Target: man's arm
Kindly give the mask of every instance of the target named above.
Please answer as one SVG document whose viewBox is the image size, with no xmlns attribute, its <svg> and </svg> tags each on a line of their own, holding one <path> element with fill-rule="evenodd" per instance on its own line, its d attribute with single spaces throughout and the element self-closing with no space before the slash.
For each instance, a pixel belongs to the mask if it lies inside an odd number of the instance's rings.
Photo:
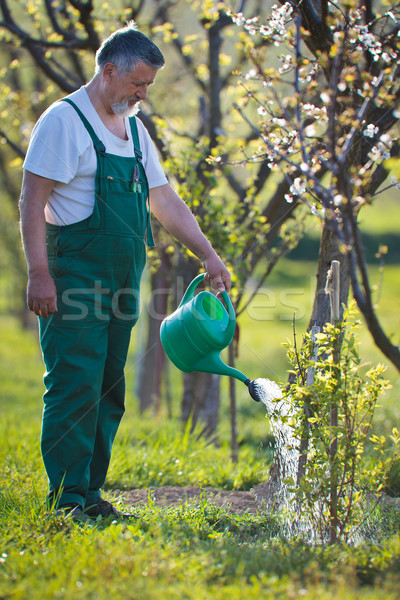
<svg viewBox="0 0 400 600">
<path fill-rule="evenodd" d="M 27 303 L 30 310 L 46 318 L 51 314 L 57 311 L 57 301 L 55 284 L 49 272 L 46 242 L 46 227 L 44 209 L 55 182 L 51 180 L 34 174 L 28 171 L 24 171 L 20 203 L 21 227 L 21 235 L 28 267 Z"/>
<path fill-rule="evenodd" d="M 164 227 L 170 233 L 182 243 L 202 261 L 208 274 L 208 278 L 213 287 L 221 291 L 226 289 L 229 291 L 231 285 L 229 272 L 212 247 L 210 243 L 202 232 L 194 216 L 188 207 L 172 188 L 169 184 L 150 189 L 150 203 L 151 211 Z"/>
</svg>

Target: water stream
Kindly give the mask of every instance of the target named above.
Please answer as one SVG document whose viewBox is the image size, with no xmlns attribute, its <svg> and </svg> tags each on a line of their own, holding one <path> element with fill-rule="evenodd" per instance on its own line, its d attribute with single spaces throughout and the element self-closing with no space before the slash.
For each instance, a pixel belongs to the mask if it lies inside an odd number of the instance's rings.
<svg viewBox="0 0 400 600">
<path fill-rule="evenodd" d="M 270 428 L 275 440 L 274 466 L 271 470 L 269 485 L 271 492 L 271 497 L 266 503 L 267 507 L 280 513 L 282 520 L 282 534 L 287 538 L 299 536 L 311 543 L 316 543 L 319 537 L 313 526 L 301 511 L 294 493 L 290 491 L 291 487 L 296 485 L 299 461 L 299 440 L 293 436 L 293 429 L 289 423 L 297 417 L 292 412 L 291 401 L 283 396 L 281 387 L 275 382 L 268 379 L 261 378 L 253 381 L 260 400 L 265 406 L 270 419 Z"/>
<path fill-rule="evenodd" d="M 274 462 L 270 477 L 274 479 L 271 486 L 270 481 L 265 485 L 270 486 L 270 497 L 266 503 L 266 507 L 280 513 L 282 517 L 282 534 L 288 538 L 298 535 L 312 544 L 326 542 L 325 536 L 318 532 L 302 510 L 294 493 L 290 491 L 291 486 L 296 485 L 300 452 L 299 451 L 299 440 L 293 436 L 293 428 L 287 423 L 298 417 L 293 413 L 290 400 L 283 396 L 281 387 L 275 382 L 263 378 L 254 380 L 254 385 L 261 402 L 265 405 L 267 413 L 270 418 L 270 428 L 275 440 L 275 451 Z M 363 536 L 360 531 L 353 531 L 352 542 L 356 544 L 363 540 Z M 315 514 L 322 510 L 322 506 L 316 501 L 315 506 Z"/>
<path fill-rule="evenodd" d="M 276 456 L 280 459 L 282 470 L 283 479 L 291 478 L 295 483 L 297 476 L 298 461 L 299 459 L 298 440 L 292 436 L 292 429 L 286 421 L 291 418 L 290 409 L 291 411 L 290 403 L 284 398 L 282 398 L 282 389 L 276 382 L 265 379 L 258 379 L 254 382 L 260 399 L 266 407 L 268 415 L 273 417 L 270 421 L 271 431 L 275 439 L 276 447 Z"/>
<path fill-rule="evenodd" d="M 289 492 L 285 480 L 291 480 L 296 483 L 299 455 L 299 445 L 298 440 L 293 437 L 291 428 L 287 421 L 291 418 L 290 409 L 291 411 L 290 403 L 286 399 L 282 397 L 282 389 L 277 383 L 268 379 L 261 378 L 255 380 L 254 383 L 260 401 L 266 406 L 267 413 L 270 417 L 270 428 L 275 440 L 275 462 L 279 467 L 279 477 L 278 486 L 275 490 L 274 504 L 281 504 L 288 510 L 292 495 Z"/>
</svg>

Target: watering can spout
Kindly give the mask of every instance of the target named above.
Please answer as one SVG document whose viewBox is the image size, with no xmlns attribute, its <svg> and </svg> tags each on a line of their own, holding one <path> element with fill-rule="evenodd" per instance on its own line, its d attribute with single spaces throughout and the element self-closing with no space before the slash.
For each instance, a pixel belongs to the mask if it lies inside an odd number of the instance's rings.
<svg viewBox="0 0 400 600">
<path fill-rule="evenodd" d="M 198 361 L 194 366 L 193 371 L 205 372 L 234 377 L 244 383 L 249 380 L 243 373 L 236 369 L 225 364 L 218 353 L 214 352 L 206 356 Z"/>
</svg>

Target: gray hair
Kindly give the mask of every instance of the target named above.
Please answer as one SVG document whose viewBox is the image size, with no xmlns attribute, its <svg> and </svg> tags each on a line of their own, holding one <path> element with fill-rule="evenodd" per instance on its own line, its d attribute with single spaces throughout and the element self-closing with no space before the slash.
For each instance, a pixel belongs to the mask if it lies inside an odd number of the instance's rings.
<svg viewBox="0 0 400 600">
<path fill-rule="evenodd" d="M 137 30 L 135 22 L 131 21 L 123 28 L 117 30 L 106 39 L 103 42 L 96 54 L 96 74 L 100 72 L 107 63 L 113 63 L 116 67 L 119 74 L 123 76 L 134 70 L 137 63 L 142 62 L 153 68 L 158 69 L 164 66 L 165 60 L 159 48 L 145 35 Z"/>
</svg>

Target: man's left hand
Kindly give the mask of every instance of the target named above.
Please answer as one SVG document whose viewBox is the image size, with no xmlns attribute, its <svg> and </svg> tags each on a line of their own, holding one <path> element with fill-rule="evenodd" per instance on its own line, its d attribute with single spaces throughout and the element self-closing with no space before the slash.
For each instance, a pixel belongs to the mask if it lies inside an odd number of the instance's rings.
<svg viewBox="0 0 400 600">
<path fill-rule="evenodd" d="M 225 290 L 228 291 L 231 289 L 231 279 L 230 274 L 228 270 L 218 255 L 214 253 L 203 262 L 204 266 L 207 272 L 205 278 L 206 281 L 209 281 L 211 286 L 215 289 L 221 292 Z"/>
</svg>

